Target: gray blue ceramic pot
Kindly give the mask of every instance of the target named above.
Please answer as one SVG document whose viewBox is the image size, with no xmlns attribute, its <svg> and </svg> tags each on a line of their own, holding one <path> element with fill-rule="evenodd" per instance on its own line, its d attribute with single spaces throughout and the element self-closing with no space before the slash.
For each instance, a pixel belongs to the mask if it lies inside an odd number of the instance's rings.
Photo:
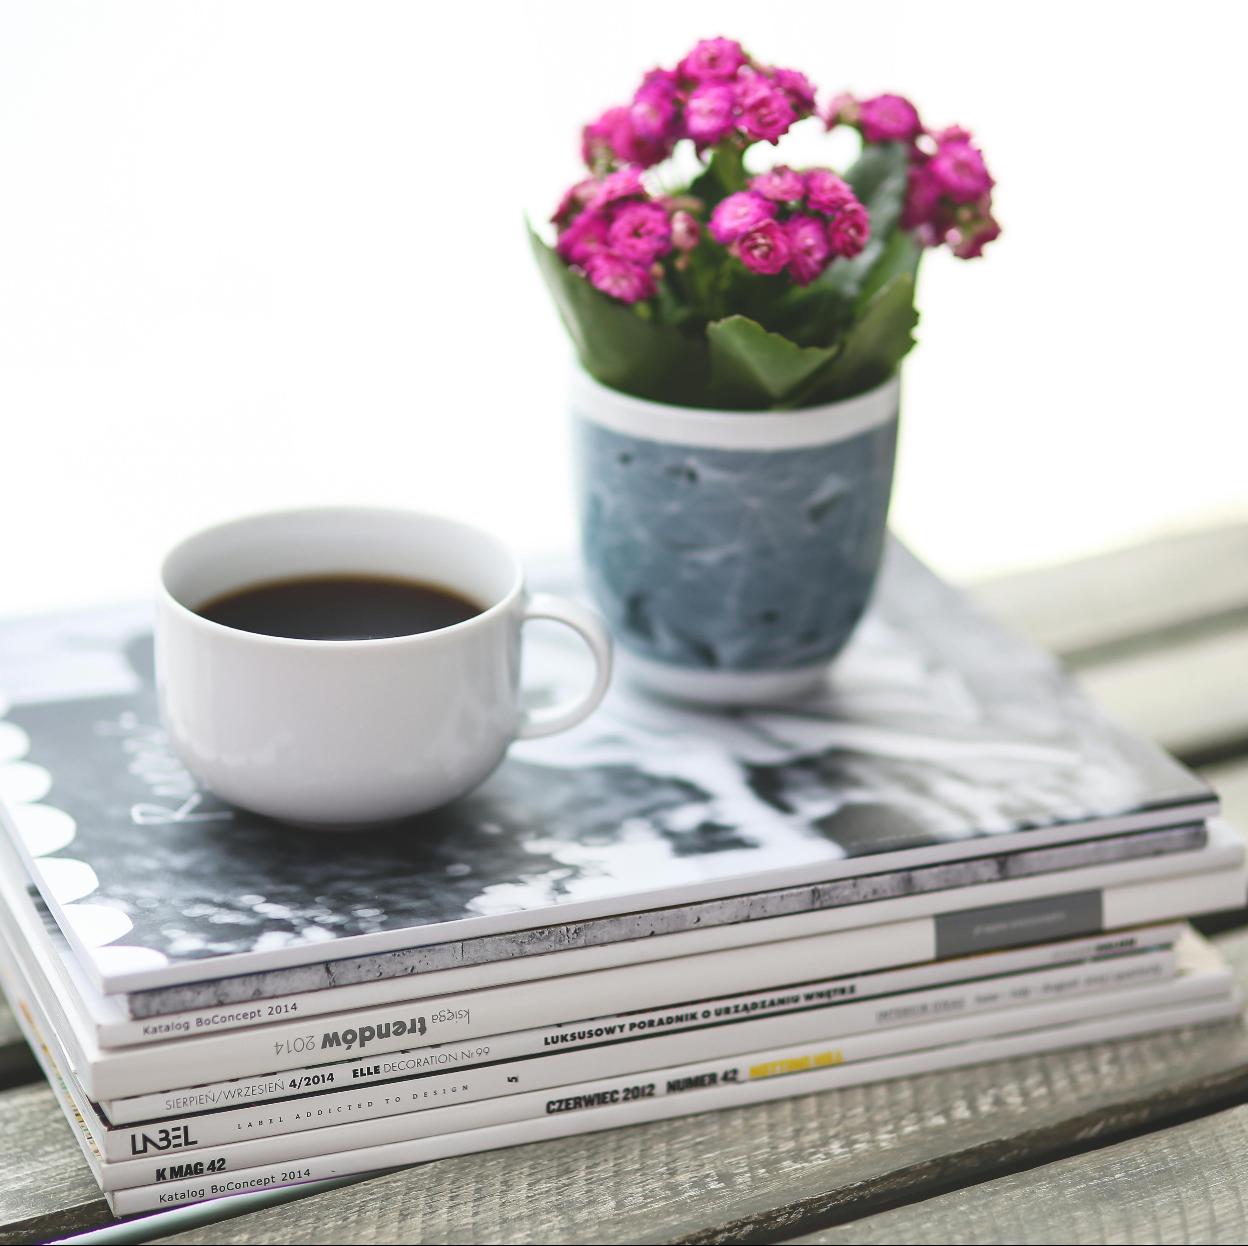
<svg viewBox="0 0 1248 1246">
<path fill-rule="evenodd" d="M 898 421 L 898 379 L 847 401 L 791 412 L 717 412 L 642 401 L 603 386 L 581 372 L 573 391 L 583 549 L 590 589 L 621 645 L 621 669 L 656 692 L 680 699 L 723 704 L 751 704 L 802 695 L 817 687 L 865 611 L 881 560 L 893 473 Z"/>
</svg>

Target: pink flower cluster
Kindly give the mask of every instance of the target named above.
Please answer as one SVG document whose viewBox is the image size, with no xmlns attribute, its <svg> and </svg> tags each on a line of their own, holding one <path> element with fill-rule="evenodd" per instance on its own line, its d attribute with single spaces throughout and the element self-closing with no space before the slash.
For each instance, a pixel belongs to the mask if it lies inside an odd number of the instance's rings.
<svg viewBox="0 0 1248 1246">
<path fill-rule="evenodd" d="M 609 109 L 583 130 L 582 151 L 586 165 L 597 170 L 627 163 L 647 167 L 666 158 L 680 139 L 690 138 L 700 150 L 735 136 L 744 141 L 776 143 L 796 121 L 814 113 L 815 91 L 808 79 L 797 70 L 761 66 L 752 61 L 736 41 L 720 37 L 702 40 L 672 69 L 656 68 L 647 74 L 628 105 Z"/>
<path fill-rule="evenodd" d="M 973 143 L 969 133 L 956 126 L 924 136 L 916 145 L 911 161 L 903 225 L 913 230 L 925 246 L 947 244 L 958 257 L 967 259 L 980 257 L 986 245 L 1000 236 L 1001 228 L 992 213 L 992 188 L 994 184 L 980 151 Z"/>
<path fill-rule="evenodd" d="M 844 94 L 833 99 L 823 113 L 828 129 L 844 123 L 856 127 L 866 143 L 902 142 L 909 145 L 909 175 L 902 225 L 913 231 L 924 246 L 948 245 L 959 258 L 976 258 L 1002 231 L 992 212 L 992 190 L 994 182 L 969 132 L 956 126 L 935 132 L 924 127 L 914 106 L 903 97 L 886 93 L 863 101 Z"/>
<path fill-rule="evenodd" d="M 747 190 L 729 195 L 715 207 L 707 227 L 712 238 L 729 249 L 750 272 L 773 276 L 787 269 L 795 282 L 802 286 L 812 283 L 836 257 L 851 258 L 862 252 L 871 231 L 867 213 L 847 183 L 830 170 L 819 168 L 800 173 L 783 165 L 752 178 Z"/>
<path fill-rule="evenodd" d="M 627 166 L 605 176 L 585 179 L 567 190 L 552 219 L 559 229 L 556 251 L 565 262 L 582 269 L 594 288 L 628 305 L 654 296 L 661 269 L 660 261 L 674 250 L 687 251 L 696 246 L 700 231 L 695 218 L 669 201 L 654 200 L 647 194 L 638 167 Z"/>
</svg>

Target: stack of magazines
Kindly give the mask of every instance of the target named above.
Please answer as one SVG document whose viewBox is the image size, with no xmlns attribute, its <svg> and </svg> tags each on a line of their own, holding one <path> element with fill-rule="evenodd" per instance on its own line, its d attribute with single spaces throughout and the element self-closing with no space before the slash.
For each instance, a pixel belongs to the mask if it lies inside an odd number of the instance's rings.
<svg viewBox="0 0 1248 1246">
<path fill-rule="evenodd" d="M 597 716 L 562 738 L 518 744 L 486 786 L 448 809 L 399 826 L 328 834 L 281 826 L 228 807 L 193 784 L 158 729 L 146 610 L 112 609 L 16 622 L 0 628 L 0 794 L 0 977 L 96 1176 L 118 1215 L 345 1175 L 1230 1018 L 1239 1006 L 1228 969 L 1183 919 L 1244 904 L 1243 848 L 1206 784 L 1153 746 L 1110 723 L 1047 657 L 1000 630 L 900 549 L 892 549 L 873 608 L 817 699 L 750 712 L 698 712 L 617 688 Z M 535 645 L 525 683 L 552 697 L 581 672 L 554 639 Z"/>
</svg>

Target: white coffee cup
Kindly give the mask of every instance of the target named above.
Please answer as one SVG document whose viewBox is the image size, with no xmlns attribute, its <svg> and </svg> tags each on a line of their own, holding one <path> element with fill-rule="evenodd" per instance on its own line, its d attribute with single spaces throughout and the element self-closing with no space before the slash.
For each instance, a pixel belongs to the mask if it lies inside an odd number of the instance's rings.
<svg viewBox="0 0 1248 1246">
<path fill-rule="evenodd" d="M 169 553 L 161 569 L 156 636 L 157 681 L 163 719 L 177 752 L 193 775 L 215 794 L 246 809 L 301 824 L 329 826 L 389 820 L 435 808 L 473 789 L 495 769 L 513 740 L 554 734 L 580 723 L 599 704 L 610 680 L 610 635 L 596 614 L 570 601 L 526 591 L 521 566 L 501 542 L 476 528 L 435 516 L 388 509 L 324 508 L 262 514 L 215 526 L 184 540 Z M 353 640 L 286 639 L 239 630 L 203 618 L 195 611 L 223 594 L 255 584 L 325 574 L 377 575 L 417 581 L 447 588 L 483 607 L 475 617 L 437 630 L 393 638 Z M 596 660 L 592 687 L 575 703 L 526 711 L 520 704 L 521 627 L 537 617 L 564 623 L 582 636 Z"/>
</svg>

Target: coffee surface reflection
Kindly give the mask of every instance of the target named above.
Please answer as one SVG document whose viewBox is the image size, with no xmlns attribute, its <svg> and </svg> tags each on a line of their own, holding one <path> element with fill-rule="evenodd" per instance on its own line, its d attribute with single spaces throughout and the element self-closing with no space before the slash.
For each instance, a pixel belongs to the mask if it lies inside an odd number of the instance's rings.
<svg viewBox="0 0 1248 1246">
<path fill-rule="evenodd" d="M 247 586 L 217 597 L 198 607 L 196 613 L 212 622 L 251 633 L 289 639 L 336 641 L 393 638 L 433 631 L 469 620 L 482 613 L 482 607 L 457 593 L 437 585 L 396 578 L 335 574 L 279 580 Z"/>
</svg>

